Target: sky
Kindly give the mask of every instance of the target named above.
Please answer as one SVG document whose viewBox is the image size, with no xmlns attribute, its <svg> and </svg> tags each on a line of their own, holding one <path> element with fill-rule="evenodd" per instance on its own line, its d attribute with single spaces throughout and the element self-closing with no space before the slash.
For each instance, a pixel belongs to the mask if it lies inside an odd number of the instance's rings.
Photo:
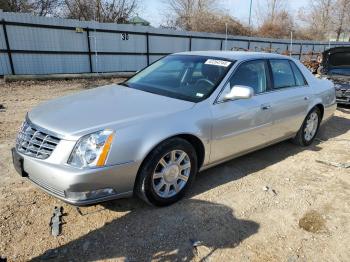
<svg viewBox="0 0 350 262">
<path fill-rule="evenodd" d="M 164 19 L 164 15 L 163 15 L 166 11 L 166 0 L 146 0 L 139 2 L 141 3 L 141 7 L 138 15 L 143 18 L 150 22 L 152 26 L 157 27 L 161 24 Z M 243 23 L 248 24 L 250 0 L 218 0 L 220 3 L 220 7 L 228 11 L 229 14 L 239 19 Z M 299 8 L 307 5 L 310 0 L 286 0 L 288 6 L 292 12 L 298 12 Z M 255 21 L 254 16 L 256 16 L 257 5 L 258 1 L 262 3 L 265 0 L 253 0 L 252 16 Z"/>
</svg>

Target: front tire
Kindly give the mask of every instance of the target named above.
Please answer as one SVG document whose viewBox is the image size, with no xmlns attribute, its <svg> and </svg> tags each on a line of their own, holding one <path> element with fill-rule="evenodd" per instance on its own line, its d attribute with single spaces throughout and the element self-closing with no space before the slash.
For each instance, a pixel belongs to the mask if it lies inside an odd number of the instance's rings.
<svg viewBox="0 0 350 262">
<path fill-rule="evenodd" d="M 175 203 L 183 197 L 192 184 L 198 170 L 198 164 L 196 152 L 192 145 L 188 141 L 181 138 L 172 138 L 163 142 L 152 151 L 145 160 L 139 171 L 135 186 L 135 194 L 148 203 L 157 206 L 166 206 Z"/>
<path fill-rule="evenodd" d="M 301 127 L 296 135 L 293 139 L 293 143 L 302 146 L 307 146 L 311 145 L 315 138 L 317 134 L 320 125 L 321 119 L 321 113 L 319 109 L 320 108 L 315 107 L 309 112 L 304 121 Z"/>
</svg>

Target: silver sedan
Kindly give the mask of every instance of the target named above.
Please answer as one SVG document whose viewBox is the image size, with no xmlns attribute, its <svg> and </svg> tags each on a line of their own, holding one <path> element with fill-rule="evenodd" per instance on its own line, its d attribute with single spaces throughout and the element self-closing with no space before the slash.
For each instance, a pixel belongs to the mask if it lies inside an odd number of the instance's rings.
<svg viewBox="0 0 350 262">
<path fill-rule="evenodd" d="M 21 176 L 26 177 L 49 193 L 71 204 L 84 205 L 129 196 L 135 194 L 150 204 L 162 206 L 176 202 L 188 191 L 195 178 L 197 172 L 231 159 L 289 138 L 300 146 L 308 146 L 313 142 L 320 125 L 332 116 L 336 107 L 334 86 L 327 80 L 317 79 L 298 61 L 285 56 L 263 53 L 206 51 L 202 52 L 187 52 L 170 55 L 157 61 L 120 85 L 111 85 L 89 90 L 43 103 L 29 112 L 17 138 L 16 147 L 12 150 L 14 166 Z"/>
</svg>

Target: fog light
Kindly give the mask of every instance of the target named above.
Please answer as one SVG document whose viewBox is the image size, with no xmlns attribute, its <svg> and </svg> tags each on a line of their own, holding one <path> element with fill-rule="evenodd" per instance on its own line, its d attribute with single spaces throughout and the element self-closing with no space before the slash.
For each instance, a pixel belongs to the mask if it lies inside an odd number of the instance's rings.
<svg viewBox="0 0 350 262">
<path fill-rule="evenodd" d="M 65 191 L 65 196 L 70 200 L 74 201 L 78 201 L 90 199 L 94 199 L 103 197 L 115 194 L 117 192 L 113 189 L 111 188 L 107 188 L 105 189 L 100 189 L 91 191 L 79 192 L 75 192 Z"/>
</svg>

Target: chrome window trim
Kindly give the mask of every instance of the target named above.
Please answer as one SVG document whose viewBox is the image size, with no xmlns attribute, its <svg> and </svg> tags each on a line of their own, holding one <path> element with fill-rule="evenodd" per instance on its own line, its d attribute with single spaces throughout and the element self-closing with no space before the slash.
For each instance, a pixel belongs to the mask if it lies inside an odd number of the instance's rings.
<svg viewBox="0 0 350 262">
<path fill-rule="evenodd" d="M 231 74 L 225 82 L 222 88 L 213 103 L 213 105 L 218 104 L 226 103 L 227 102 L 235 101 L 238 99 L 232 99 L 224 101 L 218 101 L 227 84 L 230 80 L 233 75 L 237 70 L 238 67 L 242 64 L 246 62 L 258 60 L 267 60 L 269 64 L 270 60 L 286 60 L 294 63 L 297 68 L 301 71 L 298 66 L 292 59 L 286 58 L 272 58 L 274 59 L 266 58 L 251 58 L 253 59 L 249 59 L 243 60 L 238 62 L 231 73 L 229 72 L 226 74 Z M 256 94 L 253 95 L 255 96 L 269 94 L 273 92 L 276 92 L 286 90 L 294 89 L 298 88 L 309 87 L 308 81 L 307 80 L 304 75 L 305 74 L 302 74 L 306 81 L 307 85 L 299 86 L 294 86 L 282 88 L 275 88 L 273 87 L 269 89 L 264 92 Z M 273 78 L 270 80 L 273 81 Z"/>
<path fill-rule="evenodd" d="M 307 86 L 295 86 L 293 87 L 289 87 L 278 89 L 268 91 L 256 94 L 254 94 L 254 96 L 258 96 L 265 95 L 272 93 L 279 92 L 281 91 L 294 89 L 306 87 Z M 240 100 L 242 99 L 230 99 L 228 100 L 222 101 L 218 101 L 214 104 L 220 104 L 222 103 L 234 101 Z"/>
</svg>

